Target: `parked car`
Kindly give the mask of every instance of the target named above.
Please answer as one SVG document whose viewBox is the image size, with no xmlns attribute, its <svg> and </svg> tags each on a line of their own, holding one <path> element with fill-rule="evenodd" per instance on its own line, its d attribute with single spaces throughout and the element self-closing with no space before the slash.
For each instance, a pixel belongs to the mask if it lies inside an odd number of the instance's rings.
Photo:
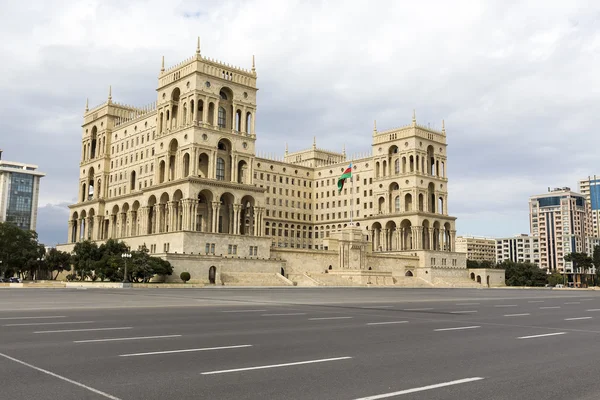
<svg viewBox="0 0 600 400">
<path fill-rule="evenodd" d="M 19 283 L 22 282 L 18 279 L 20 278 L 12 277 L 10 279 L 9 277 L 9 282 L 12 283 Z"/>
<path fill-rule="evenodd" d="M 557 283 L 556 288 L 564 288 L 564 285 L 562 284 L 558 284 Z"/>
<path fill-rule="evenodd" d="M 0 278 L 0 283 L 6 283 L 10 282 L 10 279 L 8 278 Z"/>
</svg>

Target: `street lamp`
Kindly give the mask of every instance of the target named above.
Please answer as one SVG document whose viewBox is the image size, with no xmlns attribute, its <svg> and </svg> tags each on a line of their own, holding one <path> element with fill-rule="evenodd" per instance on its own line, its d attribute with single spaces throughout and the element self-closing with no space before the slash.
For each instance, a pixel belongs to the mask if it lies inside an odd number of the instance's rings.
<svg viewBox="0 0 600 400">
<path fill-rule="evenodd" d="M 121 256 L 124 260 L 125 264 L 124 273 L 124 278 L 122 282 L 123 283 L 130 283 L 128 279 L 127 268 L 127 259 L 128 259 L 132 257 L 131 253 L 125 253 L 121 254 Z"/>
</svg>

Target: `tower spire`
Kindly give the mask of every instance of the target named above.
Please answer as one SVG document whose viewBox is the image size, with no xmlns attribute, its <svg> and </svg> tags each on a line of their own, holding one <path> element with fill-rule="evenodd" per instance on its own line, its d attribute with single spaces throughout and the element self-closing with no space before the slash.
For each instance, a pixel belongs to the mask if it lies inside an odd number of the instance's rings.
<svg viewBox="0 0 600 400">
<path fill-rule="evenodd" d="M 346 151 L 345 142 L 343 145 L 343 153 L 342 153 L 345 158 L 346 155 Z"/>
<path fill-rule="evenodd" d="M 312 148 L 315 149 L 316 149 L 316 136 L 313 136 L 313 143 Z"/>
<path fill-rule="evenodd" d="M 86 112 L 89 111 L 89 98 L 86 98 L 86 102 L 85 109 Z"/>
<path fill-rule="evenodd" d="M 252 59 L 252 72 L 254 73 L 256 72 L 255 67 L 255 57 L 253 54 Z"/>
<path fill-rule="evenodd" d="M 413 109 L 412 124 L 414 126 L 416 126 L 416 113 L 415 109 Z"/>
<path fill-rule="evenodd" d="M 112 102 L 112 87 L 113 86 L 109 85 L 109 89 L 108 100 L 109 103 Z"/>
<path fill-rule="evenodd" d="M 200 44 L 200 36 L 198 36 L 197 40 L 197 44 L 196 55 L 200 56 L 201 55 Z"/>
<path fill-rule="evenodd" d="M 161 70 L 159 71 L 163 72 L 165 71 L 164 62 L 164 54 L 162 57 L 161 66 Z"/>
<path fill-rule="evenodd" d="M 374 119 L 374 124 L 373 129 L 375 133 L 377 130 L 376 119 Z"/>
<path fill-rule="evenodd" d="M 288 153 L 288 144 L 286 141 L 285 146 L 285 154 L 287 157 Z"/>
</svg>

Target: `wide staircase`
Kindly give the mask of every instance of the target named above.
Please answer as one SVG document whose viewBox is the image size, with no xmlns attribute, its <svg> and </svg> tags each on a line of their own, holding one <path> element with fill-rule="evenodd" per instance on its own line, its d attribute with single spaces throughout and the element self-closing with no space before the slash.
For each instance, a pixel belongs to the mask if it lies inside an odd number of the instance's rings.
<svg viewBox="0 0 600 400">
<path fill-rule="evenodd" d="M 293 282 L 284 277 L 280 274 L 276 273 L 261 273 L 239 272 L 220 273 L 220 282 L 215 283 L 218 285 L 221 284 L 225 286 L 294 286 Z"/>
</svg>

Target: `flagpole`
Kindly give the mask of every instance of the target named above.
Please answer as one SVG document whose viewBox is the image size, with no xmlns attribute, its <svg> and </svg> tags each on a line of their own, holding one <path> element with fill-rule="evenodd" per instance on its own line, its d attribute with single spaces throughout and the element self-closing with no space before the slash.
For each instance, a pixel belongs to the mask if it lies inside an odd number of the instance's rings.
<svg viewBox="0 0 600 400">
<path fill-rule="evenodd" d="M 350 165 L 351 171 L 351 211 L 350 222 L 350 226 L 354 226 L 353 222 L 354 202 L 353 200 L 354 196 L 354 183 L 353 166 L 353 158 Z"/>
</svg>

